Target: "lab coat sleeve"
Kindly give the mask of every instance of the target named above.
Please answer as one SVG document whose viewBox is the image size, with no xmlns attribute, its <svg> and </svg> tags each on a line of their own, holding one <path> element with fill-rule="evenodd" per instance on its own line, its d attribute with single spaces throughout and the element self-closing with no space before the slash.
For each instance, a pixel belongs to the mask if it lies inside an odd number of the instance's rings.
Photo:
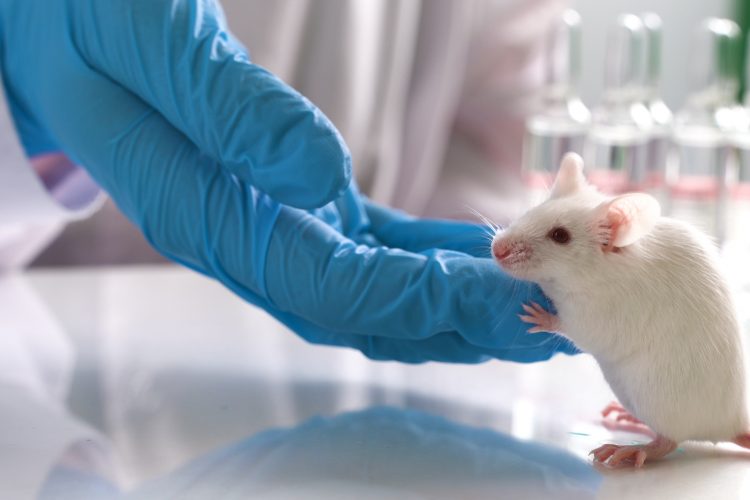
<svg viewBox="0 0 750 500">
<path fill-rule="evenodd" d="M 103 200 L 102 192 L 84 170 L 74 167 L 45 187 L 33 166 L 37 163 L 45 162 L 47 167 L 54 169 L 54 158 L 58 158 L 61 165 L 68 162 L 62 155 L 50 155 L 46 158 L 28 159 L 23 150 L 13 124 L 3 86 L 0 81 L 0 272 L 27 264 L 58 234 L 66 222 L 86 217 L 98 208 Z"/>
</svg>

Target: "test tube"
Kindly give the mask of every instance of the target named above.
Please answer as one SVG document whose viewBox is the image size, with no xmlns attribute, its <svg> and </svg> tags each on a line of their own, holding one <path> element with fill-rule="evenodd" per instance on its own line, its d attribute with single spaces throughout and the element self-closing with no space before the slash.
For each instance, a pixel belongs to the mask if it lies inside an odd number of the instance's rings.
<svg viewBox="0 0 750 500">
<path fill-rule="evenodd" d="M 676 115 L 673 136 L 675 150 L 673 158 L 676 177 L 670 187 L 671 215 L 691 222 L 715 237 L 720 244 L 724 242 L 726 234 L 727 175 L 731 155 L 730 138 L 737 125 L 738 109 L 736 99 L 739 83 L 736 61 L 740 39 L 740 30 L 734 22 L 726 19 L 711 18 L 702 22 L 695 36 L 691 54 L 691 91 L 685 105 Z"/>
<path fill-rule="evenodd" d="M 750 254 L 750 91 L 746 88 L 742 106 L 737 108 L 733 130 L 729 135 L 731 148 L 730 159 L 730 166 L 727 178 L 728 188 L 727 235 L 723 251 L 738 265 L 732 265 L 740 273 L 745 273 L 742 277 L 742 283 L 750 283 L 750 267 L 744 264 Z M 745 80 L 750 86 L 750 38 L 748 38 L 745 63 Z"/>
<path fill-rule="evenodd" d="M 605 83 L 601 104 L 592 112 L 592 123 L 587 137 L 584 157 L 589 173 L 589 179 L 605 193 L 618 193 L 645 185 L 649 148 L 649 135 L 654 122 L 645 103 L 646 41 L 646 32 L 642 19 L 632 14 L 624 14 L 619 16 L 615 25 L 610 31 L 607 42 L 605 73 Z"/>
<path fill-rule="evenodd" d="M 732 261 L 737 263 L 736 270 L 744 273 L 742 283 L 750 283 L 750 267 L 745 264 L 750 256 L 750 110 L 745 102 L 745 108 L 738 111 L 742 116 L 738 116 L 738 124 L 736 130 L 730 134 L 730 167 L 727 181 L 728 187 L 726 218 L 726 238 L 723 243 L 723 252 L 729 256 Z"/>
<path fill-rule="evenodd" d="M 523 149 L 523 162 L 522 175 L 526 186 L 530 204 L 536 204 L 548 196 L 548 190 L 564 154 L 571 151 L 582 154 L 585 136 L 590 120 L 590 112 L 580 98 L 578 92 L 581 67 L 581 17 L 575 10 L 566 10 L 547 38 L 545 45 L 545 83 L 538 100 L 535 112 L 527 118 Z"/>
<path fill-rule="evenodd" d="M 667 200 L 666 182 L 667 170 L 667 161 L 671 139 L 673 120 L 673 113 L 663 100 L 660 95 L 662 44 L 662 22 L 660 17 L 652 12 L 647 12 L 640 15 L 646 31 L 646 51 L 645 103 L 650 113 L 652 121 L 652 126 L 649 139 L 645 189 L 657 198 L 663 205 Z"/>
</svg>

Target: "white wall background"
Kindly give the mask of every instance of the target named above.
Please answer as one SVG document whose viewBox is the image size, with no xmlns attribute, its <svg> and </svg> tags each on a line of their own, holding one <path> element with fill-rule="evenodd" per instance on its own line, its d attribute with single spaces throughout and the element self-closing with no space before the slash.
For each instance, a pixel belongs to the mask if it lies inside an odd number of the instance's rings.
<svg viewBox="0 0 750 500">
<path fill-rule="evenodd" d="M 582 98 L 587 105 L 592 106 L 599 102 L 604 71 L 605 46 L 607 31 L 620 13 L 633 13 L 637 14 L 647 11 L 655 12 L 661 16 L 664 29 L 662 63 L 662 92 L 665 101 L 673 110 L 683 103 L 689 88 L 687 78 L 690 49 L 693 32 L 704 18 L 713 16 L 727 17 L 732 14 L 732 0 L 571 0 L 571 6 L 579 12 L 582 18 L 583 62 L 581 89 Z"/>
</svg>

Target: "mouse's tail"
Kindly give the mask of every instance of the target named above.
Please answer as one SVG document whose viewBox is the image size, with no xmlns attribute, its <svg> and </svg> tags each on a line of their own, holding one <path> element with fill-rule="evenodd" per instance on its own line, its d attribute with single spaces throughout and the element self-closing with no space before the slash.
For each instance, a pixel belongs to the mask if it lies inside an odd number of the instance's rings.
<svg viewBox="0 0 750 500">
<path fill-rule="evenodd" d="M 739 435 L 735 438 L 733 442 L 738 445 L 742 447 L 750 449 L 750 433 L 745 433 Z"/>
</svg>

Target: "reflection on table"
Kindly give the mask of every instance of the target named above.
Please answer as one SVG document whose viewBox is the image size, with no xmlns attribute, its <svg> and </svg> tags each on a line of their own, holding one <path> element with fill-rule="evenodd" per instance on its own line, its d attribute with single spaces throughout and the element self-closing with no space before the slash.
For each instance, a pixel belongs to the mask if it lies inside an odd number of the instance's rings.
<svg viewBox="0 0 750 500">
<path fill-rule="evenodd" d="M 610 472 L 592 466 L 586 453 L 603 442 L 642 440 L 640 436 L 609 432 L 600 425 L 598 410 L 613 397 L 588 356 L 558 357 L 547 363 L 528 365 L 494 362 L 473 366 L 431 364 L 416 366 L 370 362 L 356 352 L 307 345 L 258 310 L 240 302 L 212 282 L 174 267 L 35 272 L 28 276 L 4 276 L 0 282 L 0 466 L 0 498 L 112 498 L 122 496 L 141 498 L 328 498 L 332 497 L 395 498 L 750 498 L 750 455 L 731 446 L 685 445 L 666 460 L 639 471 Z"/>
</svg>

